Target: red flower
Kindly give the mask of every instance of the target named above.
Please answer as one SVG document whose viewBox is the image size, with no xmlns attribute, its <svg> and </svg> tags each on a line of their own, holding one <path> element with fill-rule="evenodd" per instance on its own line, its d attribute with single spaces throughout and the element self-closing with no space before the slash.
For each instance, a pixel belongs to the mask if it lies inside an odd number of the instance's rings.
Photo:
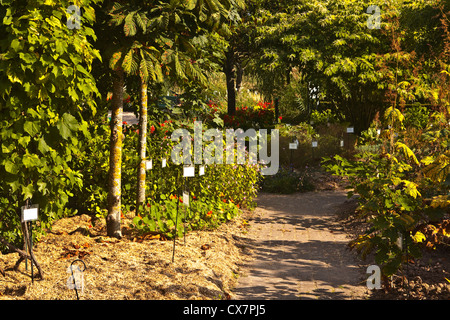
<svg viewBox="0 0 450 320">
<path fill-rule="evenodd" d="M 212 215 L 212 210 L 211 210 L 207 212 L 207 215 L 210 216 Z"/>
<path fill-rule="evenodd" d="M 282 116 L 279 116 L 279 120 L 282 120 Z"/>
<path fill-rule="evenodd" d="M 154 133 L 155 129 L 155 128 L 153 124 L 150 128 L 150 132 L 153 133 Z"/>
</svg>

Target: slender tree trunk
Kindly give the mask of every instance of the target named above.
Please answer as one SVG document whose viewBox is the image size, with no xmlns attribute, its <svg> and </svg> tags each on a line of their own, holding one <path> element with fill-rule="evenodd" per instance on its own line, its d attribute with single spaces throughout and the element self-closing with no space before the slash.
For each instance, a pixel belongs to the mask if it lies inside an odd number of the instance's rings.
<svg viewBox="0 0 450 320">
<path fill-rule="evenodd" d="M 234 70 L 233 71 L 234 65 L 234 53 L 231 47 L 226 53 L 226 58 L 224 68 L 224 72 L 226 76 L 227 89 L 228 105 L 228 114 L 230 115 L 234 115 L 236 110 L 236 93 L 235 89 Z"/>
<path fill-rule="evenodd" d="M 145 80 L 141 78 L 141 103 L 140 107 L 139 128 L 139 147 L 138 145 L 140 163 L 139 163 L 137 181 L 138 181 L 137 186 L 136 215 L 139 215 L 139 210 L 145 200 L 145 196 L 146 194 L 145 190 L 146 168 L 146 158 L 147 136 L 147 106 L 148 102 L 147 91 L 148 86 Z"/>
<path fill-rule="evenodd" d="M 121 164 L 122 158 L 123 120 L 123 97 L 124 77 L 123 70 L 121 69 L 115 71 L 113 86 L 112 107 L 112 111 L 110 127 L 111 127 L 110 146 L 110 156 L 108 186 L 108 214 L 106 218 L 107 230 L 107 235 L 113 237 L 120 238 L 122 237 L 120 220 L 121 216 Z"/>
<path fill-rule="evenodd" d="M 240 62 L 238 63 L 236 63 L 236 83 L 236 92 L 239 93 L 241 88 L 244 71 Z"/>
</svg>

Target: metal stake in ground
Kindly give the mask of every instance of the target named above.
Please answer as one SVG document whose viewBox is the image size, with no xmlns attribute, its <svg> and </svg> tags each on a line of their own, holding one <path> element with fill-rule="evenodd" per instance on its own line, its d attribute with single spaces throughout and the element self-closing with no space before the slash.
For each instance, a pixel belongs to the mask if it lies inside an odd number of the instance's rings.
<svg viewBox="0 0 450 320">
<path fill-rule="evenodd" d="M 185 225 L 187 217 L 187 212 L 189 209 L 190 192 L 189 190 L 188 179 L 186 176 L 185 181 L 185 190 L 183 193 L 183 204 L 185 205 L 184 212 L 183 228 L 184 246 L 186 243 L 186 229 Z M 187 197 L 184 196 L 187 194 Z"/>
<path fill-rule="evenodd" d="M 32 221 L 29 221 L 29 226 L 30 234 L 29 239 L 30 245 L 29 243 L 30 253 L 30 258 L 31 258 L 33 252 L 32 251 L 33 246 L 32 225 Z M 31 269 L 31 275 L 32 283 L 34 283 L 34 278 L 33 263 L 31 259 L 30 259 Z"/>
<path fill-rule="evenodd" d="M 175 225 L 175 231 L 173 241 L 173 250 L 172 259 L 172 263 L 174 262 L 175 252 L 176 241 L 177 231 L 177 225 L 179 209 L 179 202 L 180 192 L 179 190 L 182 188 L 179 188 L 178 191 L 176 202 L 177 202 L 176 216 Z M 179 175 L 177 173 L 177 178 L 176 180 L 178 186 Z"/>
<path fill-rule="evenodd" d="M 32 235 L 32 221 L 37 220 L 38 218 L 38 205 L 31 205 L 30 199 L 26 199 L 25 206 L 21 207 L 21 221 L 23 226 L 24 232 L 24 241 L 29 250 L 29 256 L 31 267 L 31 279 L 34 284 L 34 272 L 33 263 L 34 265 L 33 257 L 34 257 L 32 249 L 33 248 Z M 25 262 L 27 262 L 27 257 L 25 257 Z M 30 233 L 28 233 L 28 228 L 29 230 Z"/>
<path fill-rule="evenodd" d="M 184 182 L 185 184 L 183 194 L 183 203 L 185 207 L 184 216 L 183 226 L 184 244 L 186 244 L 186 229 L 185 225 L 187 217 L 187 212 L 189 209 L 190 203 L 190 192 L 189 188 L 188 179 L 190 177 L 195 177 L 195 166 L 191 165 L 183 168 L 183 177 L 185 178 Z"/>
<path fill-rule="evenodd" d="M 290 155 L 290 164 L 291 172 L 293 172 L 293 150 L 297 149 L 298 145 L 298 140 L 294 140 L 293 142 L 289 143 Z"/>
<path fill-rule="evenodd" d="M 183 226 L 183 232 L 184 246 L 186 243 L 185 228 L 186 216 L 187 206 L 186 208 L 185 197 L 186 199 L 185 195 L 188 189 L 187 183 L 187 179 L 188 178 L 184 177 L 184 184 L 183 193 L 182 193 L 184 209 L 183 208 L 184 213 Z"/>
<path fill-rule="evenodd" d="M 70 268 L 72 278 L 74 287 L 76 294 L 77 300 L 79 300 L 78 289 L 79 288 L 77 288 L 79 284 L 76 280 L 73 271 L 73 265 L 74 263 L 79 261 L 83 264 L 84 268 L 83 270 L 78 269 L 82 274 L 86 269 L 86 265 L 83 260 L 79 259 L 76 259 L 71 263 Z"/>
</svg>

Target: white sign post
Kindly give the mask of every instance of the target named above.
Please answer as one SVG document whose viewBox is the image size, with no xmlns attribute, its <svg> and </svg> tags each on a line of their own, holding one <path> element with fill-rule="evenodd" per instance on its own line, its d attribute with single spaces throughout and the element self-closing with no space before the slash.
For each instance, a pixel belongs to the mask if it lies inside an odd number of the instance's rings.
<svg viewBox="0 0 450 320">
<path fill-rule="evenodd" d="M 148 159 L 145 163 L 145 166 L 146 170 L 151 170 L 152 168 L 152 159 L 149 160 Z"/>
<path fill-rule="evenodd" d="M 34 283 L 33 258 L 32 260 L 33 255 L 32 250 L 33 246 L 32 237 L 32 221 L 34 221 L 38 220 L 38 211 L 39 207 L 36 203 L 35 205 L 26 205 L 21 207 L 21 222 L 25 224 L 26 229 L 29 222 L 29 230 L 28 239 L 24 238 L 25 244 L 28 248 L 29 247 L 30 258 L 31 270 L 31 275 L 32 283 Z M 27 203 L 29 203 L 29 200 L 27 200 Z M 27 263 L 26 265 L 26 270 L 27 268 Z M 26 264 L 27 260 L 25 260 Z"/>
<path fill-rule="evenodd" d="M 195 166 L 187 166 L 183 167 L 183 177 L 194 177 L 195 175 Z"/>
<path fill-rule="evenodd" d="M 38 205 L 36 204 L 34 205 L 21 207 L 21 222 L 35 221 L 38 220 Z"/>
<path fill-rule="evenodd" d="M 347 131 L 346 129 L 347 135 L 347 149 L 350 145 L 349 138 L 349 134 L 353 134 L 354 132 L 354 127 L 347 127 Z"/>
</svg>

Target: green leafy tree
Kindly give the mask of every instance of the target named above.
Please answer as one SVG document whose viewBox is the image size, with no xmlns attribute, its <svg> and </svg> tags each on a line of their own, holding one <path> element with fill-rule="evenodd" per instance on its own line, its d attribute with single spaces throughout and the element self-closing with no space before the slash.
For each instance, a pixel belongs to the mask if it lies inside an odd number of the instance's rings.
<svg viewBox="0 0 450 320">
<path fill-rule="evenodd" d="M 2 20 L 0 45 L 1 49 L 0 68 L 0 140 L 1 144 L 0 161 L 1 165 L 0 200 L 3 209 L 0 221 L 0 229 L 5 240 L 16 243 L 20 242 L 20 208 L 27 200 L 35 204 L 39 204 L 39 223 L 37 229 L 41 231 L 49 227 L 52 221 L 69 213 L 65 207 L 69 198 L 83 183 L 81 175 L 69 165 L 71 160 L 78 152 L 88 133 L 83 114 L 95 112 L 96 106 L 94 99 L 98 94 L 95 81 L 90 72 L 93 59 L 100 59 L 99 52 L 90 44 L 97 38 L 91 26 L 95 18 L 95 13 L 91 5 L 98 1 L 84 1 L 84 15 L 79 19 L 83 27 L 70 29 L 66 22 L 72 17 L 67 11 L 70 1 L 2 1 L 0 12 Z"/>
<path fill-rule="evenodd" d="M 145 172 L 144 168 L 146 140 L 146 126 L 145 115 L 147 111 L 147 101 L 146 96 L 148 81 L 161 81 L 162 75 L 170 81 L 181 83 L 192 81 L 206 83 L 206 78 L 200 64 L 195 63 L 192 57 L 200 54 L 196 52 L 194 44 L 201 36 L 220 25 L 223 20 L 222 16 L 226 16 L 232 3 L 227 0 L 212 0 L 207 2 L 199 1 L 162 1 L 157 4 L 143 4 L 139 2 L 130 2 L 126 6 L 112 1 L 104 12 L 111 17 L 100 24 L 99 29 L 105 36 L 102 43 L 102 49 L 111 69 L 116 73 L 113 88 L 111 129 L 110 184 L 107 223 L 113 227 L 108 230 L 108 234 L 120 237 L 120 179 L 121 139 L 122 123 L 120 115 L 122 110 L 121 101 L 123 86 L 124 73 L 128 75 L 138 75 L 141 87 L 140 127 L 140 164 L 138 172 L 138 182 L 137 211 L 145 196 Z"/>
</svg>

